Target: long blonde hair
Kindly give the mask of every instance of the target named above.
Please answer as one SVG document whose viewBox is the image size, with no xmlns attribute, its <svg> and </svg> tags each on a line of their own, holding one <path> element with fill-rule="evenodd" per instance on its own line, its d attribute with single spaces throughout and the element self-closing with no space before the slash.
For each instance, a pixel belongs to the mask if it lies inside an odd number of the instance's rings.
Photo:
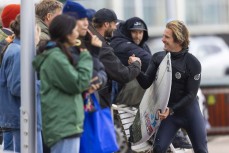
<svg viewBox="0 0 229 153">
<path fill-rule="evenodd" d="M 171 31 L 172 29 L 174 42 L 179 43 L 180 43 L 183 49 L 188 48 L 190 40 L 189 42 L 189 32 L 187 28 L 182 21 L 176 20 L 172 20 L 174 21 L 171 21 L 166 24 L 166 28 L 170 29 Z"/>
</svg>

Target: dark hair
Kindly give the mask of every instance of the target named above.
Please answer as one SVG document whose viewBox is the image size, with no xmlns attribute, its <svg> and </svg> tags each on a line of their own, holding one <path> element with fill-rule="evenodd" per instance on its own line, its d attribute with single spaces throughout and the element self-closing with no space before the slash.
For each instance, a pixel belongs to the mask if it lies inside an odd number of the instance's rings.
<svg viewBox="0 0 229 153">
<path fill-rule="evenodd" d="M 72 32 L 76 25 L 76 19 L 68 15 L 58 15 L 58 16 L 54 18 L 49 27 L 49 31 L 51 40 L 58 41 L 62 43 L 64 43 L 68 41 L 67 37 L 66 36 L 72 33 Z"/>
<path fill-rule="evenodd" d="M 18 16 L 15 18 L 16 19 L 12 21 L 10 25 L 10 28 L 14 33 L 16 37 L 20 38 L 20 15 L 16 15 Z"/>
<path fill-rule="evenodd" d="M 68 15 L 57 15 L 52 21 L 49 27 L 49 31 L 51 40 L 52 41 L 56 42 L 56 46 L 60 48 L 66 55 L 71 63 L 74 64 L 73 61 L 73 59 L 71 53 L 63 44 L 67 42 L 68 42 L 67 35 L 71 34 L 76 25 L 76 19 Z M 40 47 L 38 51 L 38 54 L 42 53 L 46 48 L 46 46 L 48 42 L 43 42 L 43 43 Z"/>
<path fill-rule="evenodd" d="M 93 22 L 93 20 L 92 18 L 92 23 L 93 27 L 97 28 L 101 28 L 105 22 L 97 23 Z"/>
</svg>

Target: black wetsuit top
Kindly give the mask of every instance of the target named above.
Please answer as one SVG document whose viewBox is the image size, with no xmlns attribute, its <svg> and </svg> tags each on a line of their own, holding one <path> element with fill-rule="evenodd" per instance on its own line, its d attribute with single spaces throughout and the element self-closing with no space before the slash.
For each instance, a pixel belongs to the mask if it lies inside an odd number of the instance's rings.
<svg viewBox="0 0 229 153">
<path fill-rule="evenodd" d="M 172 84 L 170 96 L 168 106 L 174 110 L 174 112 L 179 111 L 186 107 L 191 103 L 193 102 L 196 97 L 200 83 L 201 77 L 200 75 L 201 71 L 201 65 L 197 58 L 188 52 L 188 49 L 185 49 L 179 52 L 171 52 L 172 74 Z M 145 74 L 141 72 L 137 79 L 140 85 L 145 89 L 149 87 L 153 82 L 155 78 L 158 67 L 161 62 L 165 56 L 167 52 L 165 51 L 161 51 L 163 52 L 158 52 L 153 55 L 150 62 L 149 66 Z"/>
<path fill-rule="evenodd" d="M 193 146 L 194 152 L 203 153 L 208 153 L 207 144 L 207 136 L 203 117 L 200 111 L 199 105 L 197 99 L 197 93 L 200 83 L 201 75 L 201 65 L 197 58 L 188 52 L 188 48 L 176 53 L 172 52 L 171 51 L 172 74 L 172 83 L 170 96 L 168 106 L 174 110 L 174 115 L 169 115 L 166 119 L 162 120 L 155 139 L 153 153 L 165 153 L 168 147 L 175 135 L 178 129 L 183 128 L 186 130 Z M 141 73 L 137 78 L 140 85 L 144 88 L 148 88 L 153 82 L 155 78 L 158 67 L 161 62 L 165 56 L 167 52 L 163 51 L 161 52 L 155 53 L 152 57 L 150 64 L 145 74 Z"/>
</svg>

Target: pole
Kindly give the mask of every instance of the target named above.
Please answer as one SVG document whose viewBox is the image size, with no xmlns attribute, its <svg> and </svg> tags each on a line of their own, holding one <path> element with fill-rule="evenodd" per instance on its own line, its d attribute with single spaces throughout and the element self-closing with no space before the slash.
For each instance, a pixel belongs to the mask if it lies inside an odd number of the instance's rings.
<svg viewBox="0 0 229 153">
<path fill-rule="evenodd" d="M 21 0 L 21 108 L 20 113 L 21 117 L 20 124 L 21 122 L 20 128 L 21 126 L 21 153 L 35 153 L 37 152 L 36 145 L 36 116 L 35 93 L 35 74 L 32 67 L 32 61 L 34 57 L 35 53 L 34 32 L 35 28 L 35 11 L 34 0 Z"/>
</svg>

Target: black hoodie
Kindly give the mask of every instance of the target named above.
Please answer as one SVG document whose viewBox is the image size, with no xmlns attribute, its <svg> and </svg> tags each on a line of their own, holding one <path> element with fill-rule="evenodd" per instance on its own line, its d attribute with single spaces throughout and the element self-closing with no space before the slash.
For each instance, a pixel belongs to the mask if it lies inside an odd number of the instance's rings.
<svg viewBox="0 0 229 153">
<path fill-rule="evenodd" d="M 151 53 L 149 48 L 146 44 L 145 42 L 147 41 L 149 36 L 148 35 L 147 27 L 144 21 L 141 19 L 137 17 L 134 17 L 127 20 L 126 21 L 119 24 L 117 29 L 114 33 L 114 35 L 111 40 L 111 44 L 110 45 L 114 48 L 114 52 L 116 56 L 118 56 L 124 65 L 128 65 L 128 59 L 131 55 L 135 54 L 135 56 L 140 58 L 142 63 L 142 71 L 145 72 L 147 68 L 151 58 Z M 132 38 L 131 35 L 131 31 L 130 29 L 135 22 L 139 22 L 143 23 L 145 28 L 143 38 L 140 44 L 138 45 L 134 43 Z"/>
</svg>

